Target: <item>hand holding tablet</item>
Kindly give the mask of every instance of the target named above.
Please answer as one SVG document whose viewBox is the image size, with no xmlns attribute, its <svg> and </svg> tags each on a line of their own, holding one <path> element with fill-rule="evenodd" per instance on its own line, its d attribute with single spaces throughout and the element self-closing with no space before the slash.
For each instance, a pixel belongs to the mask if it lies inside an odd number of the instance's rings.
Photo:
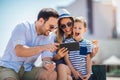
<svg viewBox="0 0 120 80">
<path fill-rule="evenodd" d="M 64 48 L 66 48 L 70 51 L 73 51 L 80 50 L 79 42 L 72 42 L 70 43 L 64 43 L 60 44 L 60 48 L 66 47 Z"/>
</svg>

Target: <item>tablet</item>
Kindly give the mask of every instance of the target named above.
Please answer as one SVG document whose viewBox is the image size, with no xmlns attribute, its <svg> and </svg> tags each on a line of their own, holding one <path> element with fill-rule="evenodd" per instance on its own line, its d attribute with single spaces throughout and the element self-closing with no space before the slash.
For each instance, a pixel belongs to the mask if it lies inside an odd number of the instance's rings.
<svg viewBox="0 0 120 80">
<path fill-rule="evenodd" d="M 70 51 L 73 51 L 80 50 L 79 43 L 80 42 L 73 42 L 69 43 L 64 43 L 60 44 L 60 48 L 66 47 L 64 48 L 66 48 Z"/>
</svg>

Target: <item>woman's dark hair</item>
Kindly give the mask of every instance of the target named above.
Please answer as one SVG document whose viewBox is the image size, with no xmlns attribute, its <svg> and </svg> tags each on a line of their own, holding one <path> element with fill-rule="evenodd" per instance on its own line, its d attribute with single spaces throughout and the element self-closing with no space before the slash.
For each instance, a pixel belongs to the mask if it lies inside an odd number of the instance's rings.
<svg viewBox="0 0 120 80">
<path fill-rule="evenodd" d="M 59 15 L 56 10 L 55 10 L 51 8 L 43 8 L 39 13 L 37 19 L 38 21 L 41 17 L 42 18 L 46 21 L 51 17 L 58 18 L 59 16 Z"/>
</svg>

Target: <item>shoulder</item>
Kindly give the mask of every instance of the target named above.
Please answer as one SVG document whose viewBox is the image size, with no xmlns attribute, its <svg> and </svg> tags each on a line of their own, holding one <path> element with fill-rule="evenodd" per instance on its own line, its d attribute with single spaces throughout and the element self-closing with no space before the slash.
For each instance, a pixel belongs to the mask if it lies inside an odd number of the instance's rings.
<svg viewBox="0 0 120 80">
<path fill-rule="evenodd" d="M 92 44 L 92 42 L 86 39 L 84 39 L 83 38 L 82 43 L 88 44 Z"/>
<path fill-rule="evenodd" d="M 55 42 L 56 38 L 56 34 L 53 32 L 52 32 L 48 35 L 50 36 L 47 36 L 49 39 L 50 40 L 53 42 Z"/>
<path fill-rule="evenodd" d="M 51 32 L 49 36 L 52 38 L 55 38 L 56 36 L 57 35 L 53 32 Z"/>
<path fill-rule="evenodd" d="M 32 24 L 30 22 L 26 21 L 27 22 L 22 22 L 16 25 L 12 32 L 12 34 L 25 34 L 26 32 L 30 33 L 28 32 L 35 29 L 30 29 L 32 28 Z"/>
<path fill-rule="evenodd" d="M 66 43 L 74 42 L 76 41 L 72 38 L 67 38 L 63 41 Z"/>
<path fill-rule="evenodd" d="M 15 30 L 17 29 L 20 30 L 29 29 L 32 24 L 30 22 L 26 21 L 24 22 L 22 22 L 16 25 Z"/>
<path fill-rule="evenodd" d="M 86 39 L 84 39 L 79 43 L 83 46 L 90 47 L 92 47 L 92 42 Z"/>
</svg>

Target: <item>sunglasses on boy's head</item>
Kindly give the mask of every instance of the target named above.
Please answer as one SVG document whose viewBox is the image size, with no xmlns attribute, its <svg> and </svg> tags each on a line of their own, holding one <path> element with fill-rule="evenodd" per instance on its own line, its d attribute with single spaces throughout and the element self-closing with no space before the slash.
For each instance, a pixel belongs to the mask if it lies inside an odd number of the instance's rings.
<svg viewBox="0 0 120 80">
<path fill-rule="evenodd" d="M 73 26 L 73 22 L 69 22 L 66 24 L 61 24 L 60 28 L 63 29 L 65 29 L 68 25 L 68 27 L 72 27 Z"/>
</svg>

